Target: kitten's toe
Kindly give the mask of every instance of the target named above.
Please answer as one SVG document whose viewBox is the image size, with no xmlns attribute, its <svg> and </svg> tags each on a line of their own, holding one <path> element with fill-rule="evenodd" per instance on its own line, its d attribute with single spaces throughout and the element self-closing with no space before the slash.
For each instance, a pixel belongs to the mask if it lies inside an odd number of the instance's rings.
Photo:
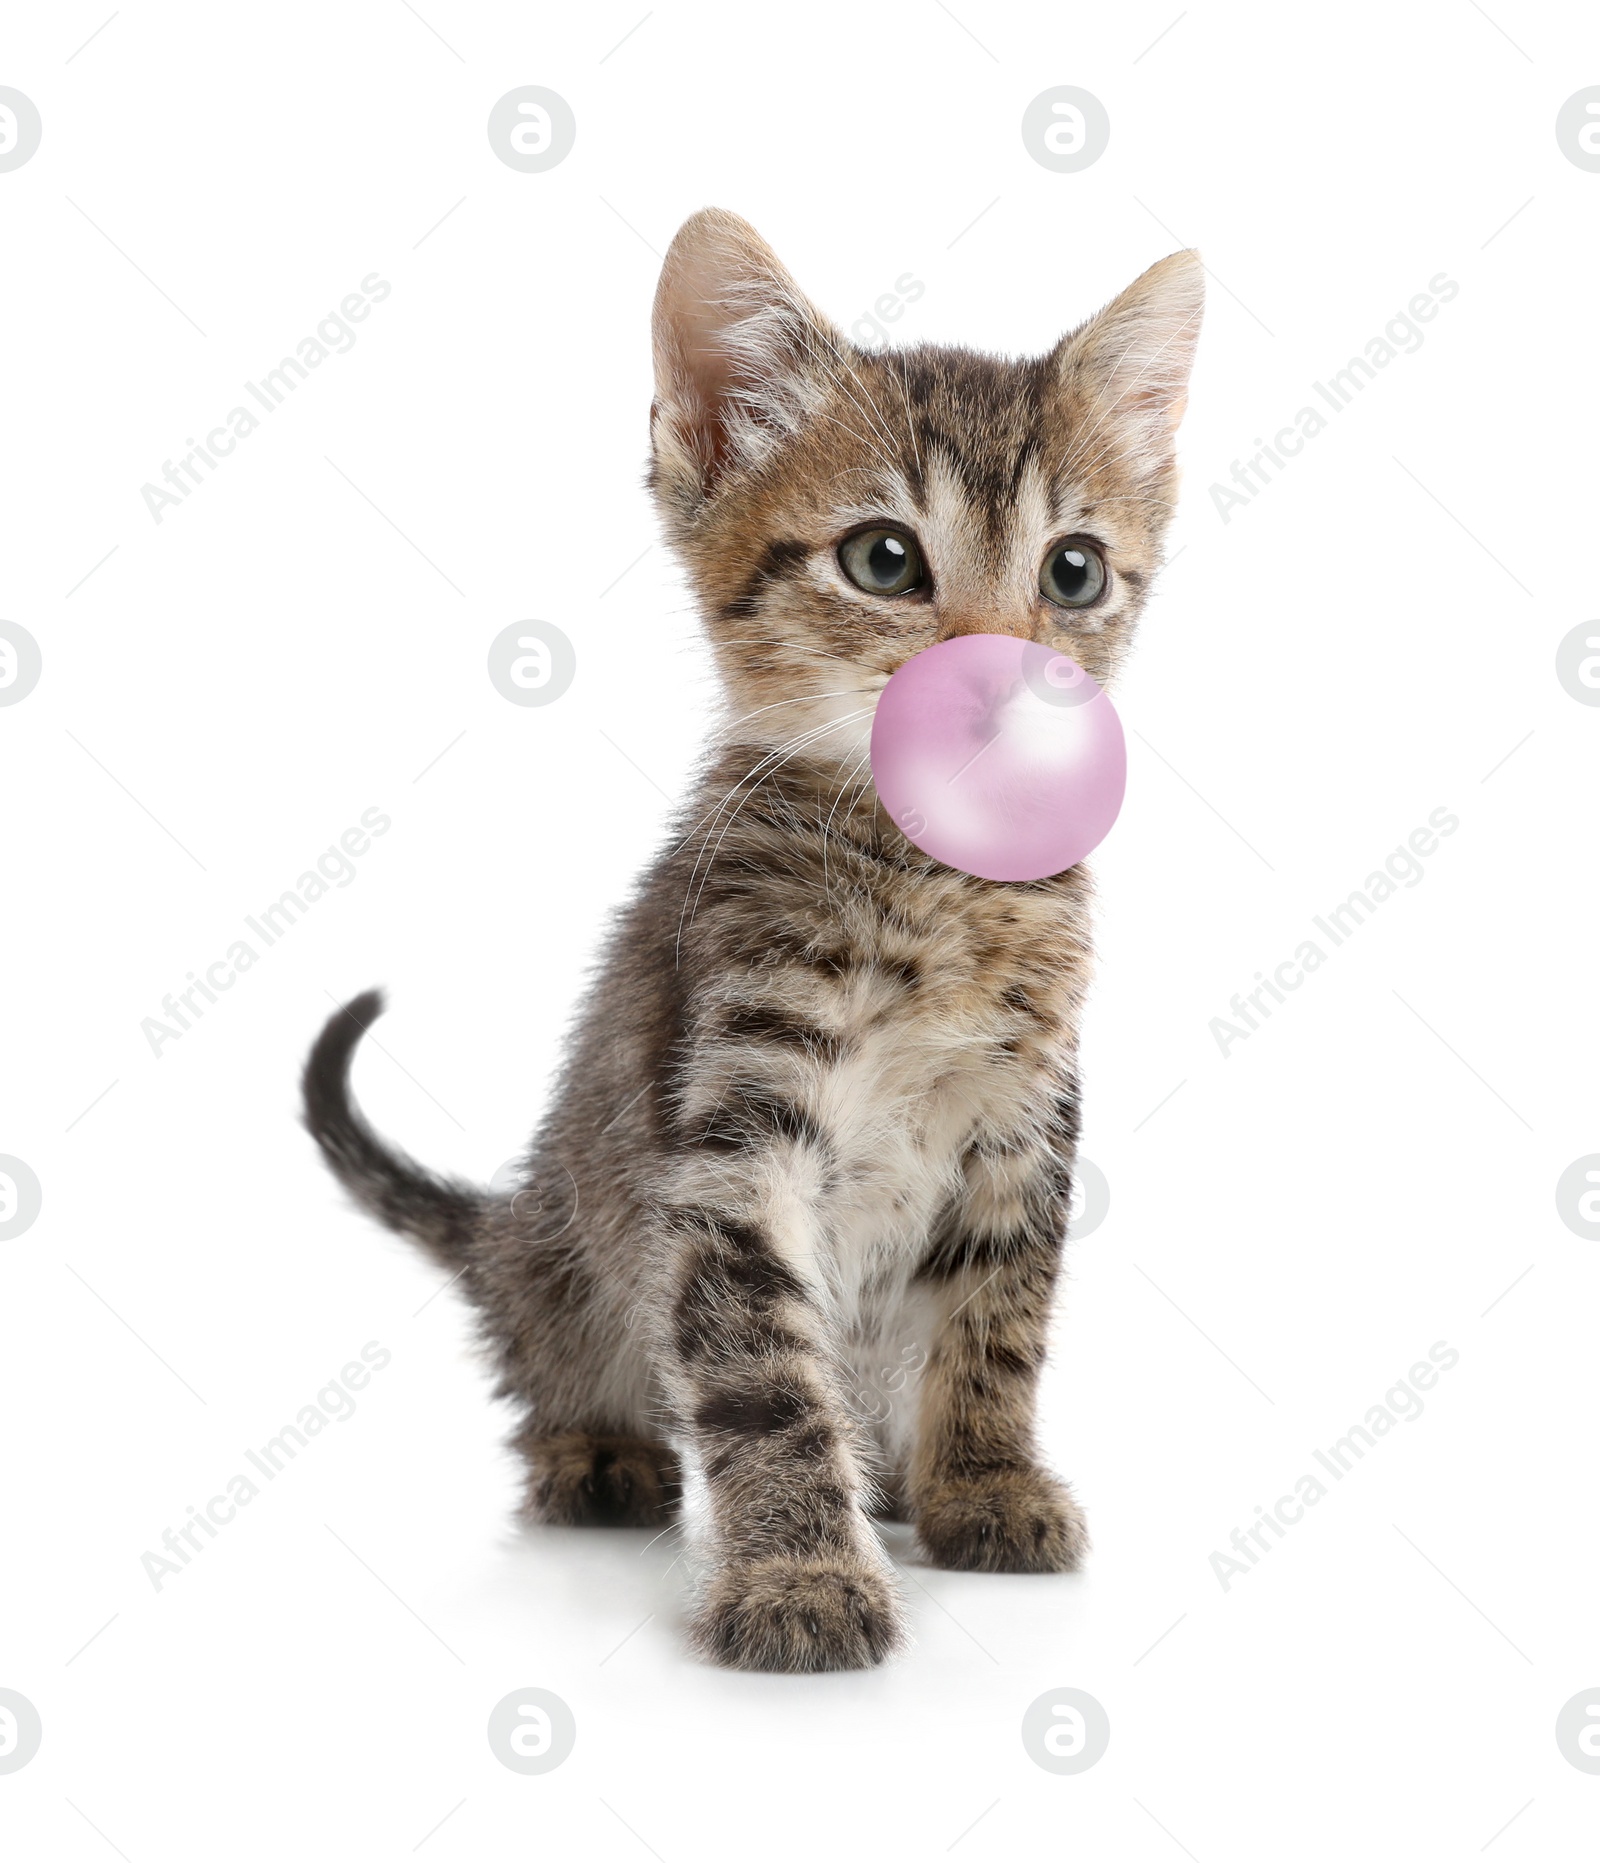
<svg viewBox="0 0 1600 1863">
<path fill-rule="evenodd" d="M 692 1626 L 692 1641 L 701 1654 L 723 1666 L 737 1669 L 797 1673 L 866 1668 L 877 1664 L 904 1642 L 899 1603 L 890 1580 L 876 1565 L 846 1554 L 777 1555 L 724 1567 L 714 1578 Z"/>
<path fill-rule="evenodd" d="M 644 1439 L 592 1435 L 586 1432 L 568 1432 L 561 1435 L 519 1439 L 518 1446 L 530 1462 L 526 1507 L 528 1517 L 553 1525 L 647 1526 L 664 1524 L 674 1518 L 681 1493 L 681 1476 L 676 1458 L 665 1444 Z"/>
<path fill-rule="evenodd" d="M 1067 1485 L 1043 1469 L 1023 1467 L 989 1470 L 967 1477 L 943 1479 L 915 1498 L 914 1515 L 919 1539 L 932 1564 L 948 1569 L 1000 1572 L 1061 1572 L 1076 1569 L 1090 1544 L 1085 1520 Z"/>
</svg>

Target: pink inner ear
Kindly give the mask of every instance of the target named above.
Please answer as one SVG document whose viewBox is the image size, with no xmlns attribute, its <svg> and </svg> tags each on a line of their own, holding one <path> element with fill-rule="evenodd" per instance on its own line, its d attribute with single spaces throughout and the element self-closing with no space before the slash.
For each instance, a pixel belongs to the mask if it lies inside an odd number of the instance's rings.
<svg viewBox="0 0 1600 1863">
<path fill-rule="evenodd" d="M 727 313 L 707 300 L 707 291 L 720 282 L 700 272 L 676 278 L 671 299 L 663 307 L 682 395 L 678 410 L 680 432 L 704 466 L 708 489 L 725 467 L 729 447 L 726 414 L 728 400 L 735 386 L 734 361 L 723 341 Z"/>
<path fill-rule="evenodd" d="M 1123 418 L 1148 431 L 1170 436 L 1183 415 L 1204 297 L 1204 277 L 1197 253 L 1179 252 L 1159 261 L 1062 345 L 1062 361 Z"/>
<path fill-rule="evenodd" d="M 786 282 L 774 259 L 767 265 L 752 231 L 747 242 L 734 241 L 721 229 L 705 228 L 684 247 L 681 234 L 663 272 L 655 308 L 658 360 L 667 377 L 658 383 L 658 405 L 664 402 L 681 440 L 702 464 L 707 490 L 729 462 L 729 405 L 740 385 L 736 358 L 728 343 L 728 332 L 762 298 L 781 299 Z"/>
<path fill-rule="evenodd" d="M 685 223 L 668 254 L 657 295 L 654 318 L 659 416 L 700 466 L 707 491 L 732 463 L 736 437 L 743 419 L 760 419 L 769 400 L 783 401 L 786 378 L 803 366 L 798 330 L 817 319 L 788 273 L 755 231 L 734 216 L 708 210 Z"/>
</svg>

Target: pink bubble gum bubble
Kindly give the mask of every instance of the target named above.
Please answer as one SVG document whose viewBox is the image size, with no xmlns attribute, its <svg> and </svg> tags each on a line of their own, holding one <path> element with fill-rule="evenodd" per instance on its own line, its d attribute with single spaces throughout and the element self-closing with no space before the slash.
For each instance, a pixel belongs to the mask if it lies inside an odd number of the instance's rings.
<svg viewBox="0 0 1600 1863">
<path fill-rule="evenodd" d="M 1120 812 L 1127 776 L 1123 728 L 1109 697 L 1088 672 L 1055 650 L 1007 635 L 973 634 L 942 641 L 916 655 L 894 672 L 878 701 L 869 747 L 874 781 L 887 812 L 916 847 L 945 864 L 986 880 L 1017 882 L 1048 878 L 1077 864 L 1105 838 Z"/>
</svg>

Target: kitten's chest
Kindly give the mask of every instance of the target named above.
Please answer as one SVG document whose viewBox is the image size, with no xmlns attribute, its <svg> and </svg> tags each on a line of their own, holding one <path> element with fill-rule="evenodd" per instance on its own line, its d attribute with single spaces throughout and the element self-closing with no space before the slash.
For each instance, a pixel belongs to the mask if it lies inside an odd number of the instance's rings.
<svg viewBox="0 0 1600 1863">
<path fill-rule="evenodd" d="M 1035 1129 L 1057 1095 L 1076 1040 L 1089 959 L 1084 887 L 1039 894 L 980 893 L 949 884 L 919 911 L 895 906 L 853 931 L 871 953 L 846 991 L 840 1051 L 823 1087 L 823 1115 L 837 1165 L 819 1212 L 830 1277 L 853 1328 L 872 1335 L 909 1284 L 938 1216 L 963 1190 L 968 1153 L 986 1140 L 1004 1143 Z"/>
<path fill-rule="evenodd" d="M 1089 962 L 1085 889 L 1079 885 L 1032 893 L 942 884 L 907 899 L 891 898 L 858 929 L 872 958 L 845 1015 L 849 1114 L 855 1146 L 869 1151 L 894 1129 L 914 1132 L 935 1168 L 942 1169 L 983 1129 L 1002 1133 L 1027 1119 L 1044 1084 L 1057 1076 L 1063 1058 L 1075 1045 Z"/>
</svg>

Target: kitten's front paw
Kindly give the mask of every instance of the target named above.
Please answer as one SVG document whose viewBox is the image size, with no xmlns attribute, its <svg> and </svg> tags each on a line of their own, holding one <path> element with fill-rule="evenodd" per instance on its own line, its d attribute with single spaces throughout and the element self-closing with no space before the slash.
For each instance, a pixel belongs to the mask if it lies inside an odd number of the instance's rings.
<svg viewBox="0 0 1600 1863">
<path fill-rule="evenodd" d="M 948 1569 L 999 1572 L 1061 1572 L 1076 1569 L 1089 1543 L 1085 1519 L 1066 1485 L 1041 1468 L 1023 1467 L 994 1469 L 967 1477 L 943 1479 L 914 1497 L 914 1516 L 920 1541 L 933 1564 Z"/>
<path fill-rule="evenodd" d="M 716 1574 L 691 1628 L 694 1646 L 710 1660 L 729 1668 L 794 1673 L 865 1668 L 877 1664 L 904 1642 L 900 1607 L 890 1580 L 876 1565 L 847 1554 L 783 1555 L 730 1564 Z"/>
</svg>

